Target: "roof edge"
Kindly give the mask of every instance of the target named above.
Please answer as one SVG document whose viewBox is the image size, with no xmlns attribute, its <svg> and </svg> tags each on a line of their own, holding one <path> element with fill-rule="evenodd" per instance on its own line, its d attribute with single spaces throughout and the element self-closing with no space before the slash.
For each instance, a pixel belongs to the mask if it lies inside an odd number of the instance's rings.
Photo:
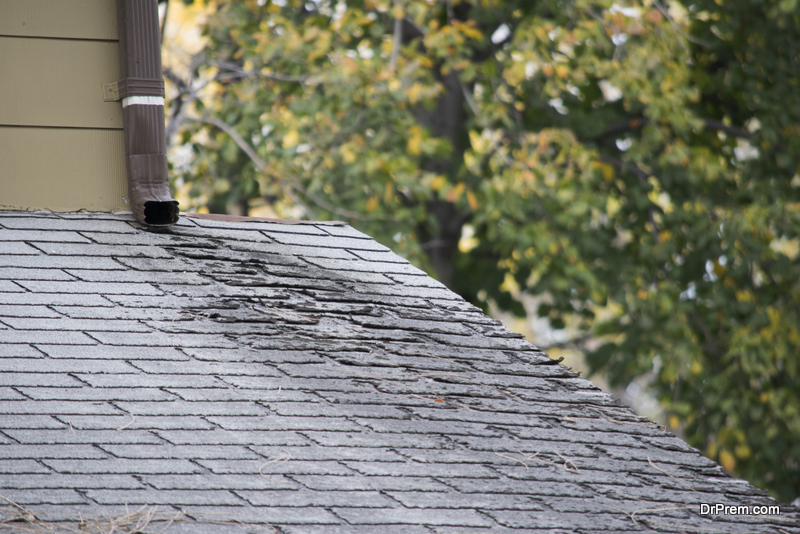
<svg viewBox="0 0 800 534">
<path fill-rule="evenodd" d="M 226 222 L 263 222 L 293 225 L 316 225 L 339 226 L 346 226 L 347 223 L 340 221 L 310 221 L 270 218 L 244 216 L 221 214 L 214 214 L 192 213 L 183 212 L 182 215 L 185 217 L 205 219 Z"/>
</svg>

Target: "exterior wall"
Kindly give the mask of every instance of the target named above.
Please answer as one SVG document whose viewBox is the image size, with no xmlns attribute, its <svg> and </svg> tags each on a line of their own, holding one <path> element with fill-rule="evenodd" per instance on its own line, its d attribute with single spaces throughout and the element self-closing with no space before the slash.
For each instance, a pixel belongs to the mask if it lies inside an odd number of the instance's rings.
<svg viewBox="0 0 800 534">
<path fill-rule="evenodd" d="M 120 75 L 115 0 L 0 0 L 0 148 L 0 207 L 18 209 L 50 209 L 56 211 L 73 211 L 82 209 L 106 211 L 127 209 L 127 183 L 124 155 L 122 112 L 120 102 L 104 102 L 102 84 L 117 81 Z"/>
</svg>

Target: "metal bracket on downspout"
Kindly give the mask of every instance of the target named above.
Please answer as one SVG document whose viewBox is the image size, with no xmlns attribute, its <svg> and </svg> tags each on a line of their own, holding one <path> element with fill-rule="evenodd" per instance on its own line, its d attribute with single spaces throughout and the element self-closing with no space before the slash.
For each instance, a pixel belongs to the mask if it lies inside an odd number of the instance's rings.
<svg viewBox="0 0 800 534">
<path fill-rule="evenodd" d="M 164 114 L 164 86 L 162 74 L 159 21 L 156 0 L 117 0 L 121 78 L 119 82 L 103 85 L 104 97 L 108 100 L 122 100 L 127 172 L 131 207 L 136 220 L 147 225 L 171 225 L 178 221 L 178 202 L 171 198 L 168 184 Z"/>
</svg>

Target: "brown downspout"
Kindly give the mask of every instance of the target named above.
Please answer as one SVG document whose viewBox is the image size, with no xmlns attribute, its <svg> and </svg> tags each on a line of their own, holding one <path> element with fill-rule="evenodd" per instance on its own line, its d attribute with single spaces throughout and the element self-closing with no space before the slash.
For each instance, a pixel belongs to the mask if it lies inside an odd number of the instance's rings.
<svg viewBox="0 0 800 534">
<path fill-rule="evenodd" d="M 178 221 L 178 202 L 171 198 L 168 182 L 164 114 L 164 84 L 162 76 L 160 37 L 157 0 L 117 0 L 121 80 L 117 84 L 118 98 L 122 99 L 126 162 L 131 209 L 137 221 L 149 225 L 171 225 Z"/>
</svg>

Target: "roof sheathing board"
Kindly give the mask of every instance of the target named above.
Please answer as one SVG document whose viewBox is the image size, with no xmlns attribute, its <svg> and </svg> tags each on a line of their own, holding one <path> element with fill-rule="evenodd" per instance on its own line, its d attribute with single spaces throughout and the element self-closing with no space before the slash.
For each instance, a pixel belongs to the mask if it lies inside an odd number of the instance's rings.
<svg viewBox="0 0 800 534">
<path fill-rule="evenodd" d="M 700 504 L 775 505 L 767 495 L 725 474 L 716 464 L 623 406 L 436 283 L 423 286 L 424 275 L 381 246 L 346 226 L 186 219 L 168 231 L 146 232 L 124 215 L 0 213 L 0 493 L 43 520 L 77 528 L 78 518 L 123 517 L 145 505 L 159 507 L 155 519 L 179 518 L 165 532 L 219 532 L 213 521 L 226 521 L 225 532 L 240 532 L 232 522 L 269 526 L 279 532 L 496 532 L 543 529 L 558 532 L 652 531 L 799 532 L 795 510 L 785 505 L 776 517 L 700 515 Z M 9 504 L 4 514 L 23 513 Z"/>
</svg>

